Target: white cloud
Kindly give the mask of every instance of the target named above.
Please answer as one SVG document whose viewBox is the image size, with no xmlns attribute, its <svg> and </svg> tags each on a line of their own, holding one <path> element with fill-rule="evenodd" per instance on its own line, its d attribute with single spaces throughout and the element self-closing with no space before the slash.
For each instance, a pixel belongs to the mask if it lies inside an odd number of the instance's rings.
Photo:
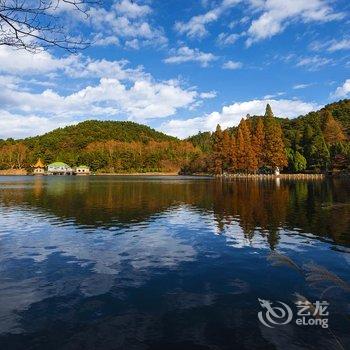
<svg viewBox="0 0 350 350">
<path fill-rule="evenodd" d="M 265 100 L 273 99 L 274 98 L 285 95 L 285 92 L 277 92 L 277 93 L 265 95 L 263 98 Z"/>
<path fill-rule="evenodd" d="M 172 50 L 171 52 L 172 56 L 169 57 L 165 59 L 164 58 L 164 62 L 170 64 L 178 64 L 186 62 L 199 62 L 202 67 L 206 67 L 208 66 L 210 62 L 217 60 L 217 57 L 211 53 L 207 53 L 203 52 L 197 49 L 192 49 L 186 46 L 183 46 L 176 50 Z"/>
<path fill-rule="evenodd" d="M 223 69 L 234 70 L 241 68 L 242 68 L 243 64 L 240 62 L 230 60 L 226 62 L 222 65 L 222 67 Z"/>
<path fill-rule="evenodd" d="M 175 30 L 179 32 L 180 34 L 184 34 L 191 38 L 202 38 L 208 34 L 206 27 L 206 25 L 217 21 L 220 17 L 222 15 L 228 10 L 232 7 L 239 3 L 242 0 L 224 0 L 218 5 L 213 9 L 202 15 L 198 15 L 193 17 L 187 22 L 176 22 L 175 26 Z"/>
<path fill-rule="evenodd" d="M 330 44 L 330 45 L 327 50 L 331 52 L 337 51 L 340 50 L 349 50 L 350 48 L 350 39 L 342 39 L 344 40 L 336 41 L 332 41 Z"/>
<path fill-rule="evenodd" d="M 81 117 L 90 118 L 93 116 L 98 116 L 105 117 L 125 113 L 130 119 L 143 120 L 151 118 L 160 118 L 169 116 L 175 114 L 178 108 L 189 107 L 198 98 L 198 93 L 192 90 L 185 90 L 180 87 L 176 81 L 158 82 L 146 80 L 138 80 L 129 88 L 118 79 L 106 78 L 102 78 L 97 86 L 89 86 L 72 94 L 67 96 L 63 96 L 52 90 L 46 90 L 41 93 L 34 93 L 5 89 L 1 92 L 0 101 L 2 105 L 10 109 L 13 107 L 22 113 L 34 113 L 42 115 L 48 115 L 52 114 L 61 116 L 62 118 Z"/>
<path fill-rule="evenodd" d="M 302 89 L 304 89 L 314 84 L 310 83 L 308 84 L 297 84 L 293 86 L 293 89 L 297 90 Z"/>
<path fill-rule="evenodd" d="M 275 35 L 283 31 L 287 26 L 296 21 L 309 22 L 324 22 L 342 19 L 344 14 L 334 12 L 330 5 L 328 5 L 327 1 L 319 0 L 267 0 L 265 1 L 251 1 L 253 7 L 258 11 L 262 11 L 262 13 L 258 19 L 252 21 L 247 33 L 248 37 L 246 44 L 249 46 L 256 42 L 273 37 Z"/>
<path fill-rule="evenodd" d="M 304 67 L 311 71 L 314 71 L 319 69 L 325 66 L 331 65 L 333 64 L 333 60 L 328 58 L 316 56 L 311 56 L 313 57 L 303 57 L 299 59 L 296 65 L 298 67 Z"/>
<path fill-rule="evenodd" d="M 33 54 L 29 52 L 21 50 L 15 50 L 9 47 L 0 46 L 0 72 L 7 73 L 7 81 L 11 76 L 12 82 L 16 76 L 26 77 L 27 82 L 45 86 L 46 85 L 54 85 L 46 80 L 50 73 L 54 73 L 62 72 L 70 77 L 77 78 L 96 78 L 111 77 L 123 80 L 128 79 L 133 81 L 142 78 L 150 78 L 149 74 L 145 73 L 142 66 L 134 68 L 127 68 L 128 60 L 110 61 L 104 59 L 98 60 L 94 60 L 88 57 L 75 55 L 71 55 L 65 58 L 56 58 L 49 53 L 44 51 Z M 38 76 L 45 74 L 45 81 L 35 81 L 32 79 L 27 80 L 30 75 Z"/>
<path fill-rule="evenodd" d="M 212 91 L 208 92 L 204 92 L 200 94 L 200 98 L 205 99 L 211 99 L 216 97 L 217 96 L 217 92 L 215 91 Z"/>
<path fill-rule="evenodd" d="M 147 5 L 140 5 L 129 0 L 121 0 L 116 3 L 108 10 L 102 7 L 98 8 L 91 8 L 89 11 L 89 16 L 92 25 L 98 32 L 98 36 L 97 45 L 121 43 L 125 44 L 127 42 L 129 48 L 138 48 L 145 45 L 158 47 L 167 44 L 167 38 L 165 37 L 162 29 L 153 26 L 148 18 L 152 11 L 152 9 Z M 138 44 L 136 46 L 136 39 Z"/>
<path fill-rule="evenodd" d="M 122 0 L 114 5 L 116 12 L 129 18 L 136 18 L 145 16 L 151 13 L 152 12 L 151 8 L 147 5 L 138 5 L 135 1 L 127 0 Z"/>
<path fill-rule="evenodd" d="M 217 42 L 220 46 L 225 46 L 234 44 L 238 39 L 241 36 L 237 34 L 221 33 L 218 35 Z"/>
<path fill-rule="evenodd" d="M 334 39 L 327 41 L 316 41 L 312 42 L 309 46 L 311 50 L 316 51 L 326 50 L 329 52 L 333 52 L 343 50 L 350 50 L 350 39 L 346 38 L 339 40 Z"/>
<path fill-rule="evenodd" d="M 19 84 L 21 81 L 21 79 L 15 76 L 9 75 L 0 75 L 0 88 L 7 88 L 14 89 L 18 88 Z"/>
<path fill-rule="evenodd" d="M 334 93 L 331 94 L 331 97 L 336 98 L 343 98 L 347 97 L 350 93 L 350 79 L 347 79 L 342 86 L 340 86 L 336 89 Z"/>
<path fill-rule="evenodd" d="M 106 46 L 113 45 L 118 46 L 120 45 L 120 41 L 117 36 L 114 35 L 104 36 L 100 33 L 96 34 L 92 41 L 93 45 L 96 46 Z"/>
<path fill-rule="evenodd" d="M 309 103 L 298 100 L 290 100 L 284 99 L 278 100 L 270 99 L 264 100 L 252 100 L 245 102 L 237 102 L 228 106 L 224 106 L 221 112 L 213 112 L 208 115 L 182 120 L 177 120 L 173 119 L 162 124 L 160 130 L 169 134 L 182 138 L 195 134 L 200 131 L 214 131 L 217 124 L 219 124 L 224 128 L 238 125 L 239 121 L 248 114 L 253 115 L 260 115 L 264 114 L 265 109 L 267 102 L 271 105 L 275 115 L 281 117 L 287 117 L 292 118 L 320 108 L 321 107 L 313 103 Z"/>
<path fill-rule="evenodd" d="M 125 45 L 127 48 L 131 48 L 137 50 L 139 49 L 141 45 L 140 44 L 140 40 L 138 39 L 131 39 L 133 40 L 129 40 L 125 41 Z"/>
<path fill-rule="evenodd" d="M 39 74 L 53 72 L 72 64 L 78 60 L 78 56 L 74 56 L 72 55 L 66 58 L 54 58 L 51 54 L 46 51 L 40 51 L 34 55 L 28 51 L 22 50 L 15 50 L 9 47 L 4 46 L 0 46 L 0 72 L 5 72 L 8 74 L 23 74 L 27 75 L 32 74 Z"/>
<path fill-rule="evenodd" d="M 45 117 L 41 117 L 34 114 L 20 115 L 22 114 L 11 113 L 5 110 L 0 110 L 0 138 L 4 139 L 16 137 L 17 138 L 24 138 L 30 136 L 38 135 L 42 134 L 59 127 L 63 127 L 69 124 L 75 124 L 74 120 L 68 120 L 52 118 Z"/>
<path fill-rule="evenodd" d="M 297 67 L 304 68 L 309 71 L 316 71 L 326 67 L 328 68 L 335 65 L 337 62 L 334 58 L 324 57 L 318 55 L 310 56 L 301 56 L 294 53 L 291 53 L 286 55 L 282 55 L 276 54 L 274 57 L 275 60 L 278 60 L 288 64 L 289 66 L 293 64 Z"/>
<path fill-rule="evenodd" d="M 135 81 L 141 79 L 151 79 L 151 75 L 145 72 L 142 66 L 139 66 L 135 68 L 129 68 L 127 67 L 129 63 L 127 60 L 113 61 L 109 61 L 104 59 L 98 60 L 94 60 L 90 58 L 85 59 L 81 58 L 80 62 L 74 64 L 70 66 L 65 67 L 65 71 L 69 76 L 77 78 L 99 78 L 110 77 L 115 79 Z"/>
<path fill-rule="evenodd" d="M 214 98 L 217 92 L 213 91 L 200 93 L 195 88 L 183 88 L 178 80 L 159 81 L 155 79 L 140 66 L 133 68 L 129 68 L 129 62 L 125 60 L 116 61 L 96 60 L 82 56 L 75 56 L 64 59 L 58 59 L 47 53 L 38 56 L 22 51 L 9 50 L 0 46 L 0 70 L 11 71 L 7 68 L 12 67 L 12 74 L 0 74 L 0 100 L 2 124 L 1 135 L 17 137 L 37 134 L 61 126 L 92 118 L 107 119 L 119 118 L 144 122 L 148 119 L 169 117 L 175 114 L 180 108 L 192 109 L 204 99 Z M 58 81 L 54 79 L 47 79 L 51 75 L 56 75 L 56 79 L 64 79 L 65 83 L 58 85 L 61 89 L 57 91 L 54 84 Z M 53 86 L 54 89 L 41 90 L 47 86 Z M 36 73 L 35 79 L 28 73 Z M 39 64 L 35 65 L 35 59 L 39 59 Z M 34 67 L 29 66 L 27 62 L 32 62 Z M 17 59 L 18 54 L 24 61 Z M 41 80 L 39 73 L 43 76 Z"/>
</svg>

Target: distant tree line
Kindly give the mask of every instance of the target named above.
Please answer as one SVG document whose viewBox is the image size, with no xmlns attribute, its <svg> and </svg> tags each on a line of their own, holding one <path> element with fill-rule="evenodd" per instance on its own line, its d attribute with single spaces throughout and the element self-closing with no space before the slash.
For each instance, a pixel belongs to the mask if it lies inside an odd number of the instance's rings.
<svg viewBox="0 0 350 350">
<path fill-rule="evenodd" d="M 344 100 L 327 106 L 323 109 L 295 119 L 283 119 L 274 117 L 271 107 L 267 104 L 265 116 L 248 116 L 236 127 L 222 130 L 219 124 L 215 132 L 200 133 L 187 139 L 202 150 L 202 154 L 189 164 L 185 165 L 183 169 L 185 173 L 204 173 L 208 172 L 216 174 L 231 173 L 260 173 L 271 172 L 278 167 L 284 171 L 294 173 L 303 172 L 350 171 L 350 145 L 349 141 L 350 123 L 350 100 Z"/>
<path fill-rule="evenodd" d="M 110 172 L 173 172 L 180 171 L 187 174 L 200 173 L 222 174 L 227 173 L 271 173 L 277 168 L 286 172 L 296 173 L 301 172 L 350 172 L 350 100 L 344 100 L 327 106 L 319 111 L 293 119 L 276 118 L 268 104 L 264 116 L 248 116 L 242 119 L 238 126 L 224 130 L 218 125 L 215 132 L 200 133 L 182 141 L 140 124 L 129 122 L 101 121 L 88 121 L 75 125 L 57 129 L 43 135 L 19 140 L 0 140 L 0 169 L 30 169 L 39 157 L 47 164 L 56 161 L 62 161 L 72 166 L 84 164 L 90 166 L 93 171 Z"/>
<path fill-rule="evenodd" d="M 36 162 L 38 158 L 42 159 L 46 165 L 55 161 L 62 161 L 72 166 L 84 164 L 89 166 L 93 171 L 126 173 L 131 172 L 178 172 L 182 166 L 198 156 L 202 152 L 189 141 L 181 141 L 175 138 L 156 131 L 146 126 L 130 122 L 94 121 L 87 121 L 76 125 L 57 129 L 44 135 L 16 141 L 12 139 L 0 141 L 0 169 L 20 169 L 25 168 L 30 169 Z"/>
</svg>

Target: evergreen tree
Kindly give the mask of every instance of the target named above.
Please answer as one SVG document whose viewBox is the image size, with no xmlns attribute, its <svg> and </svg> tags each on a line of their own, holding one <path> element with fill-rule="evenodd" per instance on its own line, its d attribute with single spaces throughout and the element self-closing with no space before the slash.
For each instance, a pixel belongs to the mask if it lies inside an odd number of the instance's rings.
<svg viewBox="0 0 350 350">
<path fill-rule="evenodd" d="M 236 167 L 238 171 L 242 171 L 244 170 L 246 166 L 245 155 L 245 142 L 242 130 L 241 128 L 238 128 L 235 141 L 236 149 Z"/>
<path fill-rule="evenodd" d="M 252 172 L 256 172 L 258 167 L 257 158 L 254 150 L 252 144 L 252 139 L 250 130 L 249 126 L 251 122 L 242 119 L 238 127 L 238 131 L 236 143 L 237 155 L 237 168 L 242 171 Z"/>
<path fill-rule="evenodd" d="M 307 167 L 307 162 L 305 158 L 302 154 L 297 151 L 294 153 L 292 171 L 295 172 L 300 172 L 306 169 Z"/>
<path fill-rule="evenodd" d="M 264 164 L 264 153 L 265 137 L 264 126 L 262 118 L 259 118 L 256 125 L 253 137 L 252 138 L 252 146 L 256 156 L 257 168 L 261 168 Z"/>
<path fill-rule="evenodd" d="M 237 169 L 237 150 L 236 141 L 235 137 L 231 137 L 230 139 L 230 143 L 229 162 L 229 169 L 228 169 L 230 173 L 234 173 Z"/>
<path fill-rule="evenodd" d="M 223 167 L 223 171 L 229 171 L 232 167 L 232 157 L 233 155 L 231 154 L 232 150 L 232 139 L 227 130 L 224 130 L 222 134 L 223 135 L 222 142 L 221 156 L 222 160 Z"/>
<path fill-rule="evenodd" d="M 315 133 L 310 145 L 310 155 L 309 166 L 315 170 L 327 169 L 330 162 L 330 153 L 322 133 L 321 130 L 317 130 Z"/>
<path fill-rule="evenodd" d="M 314 161 L 314 164 L 315 168 L 320 169 L 327 169 L 330 161 L 330 153 L 328 148 L 324 139 L 321 135 L 318 135 L 314 141 L 312 149 L 312 157 Z"/>
<path fill-rule="evenodd" d="M 314 137 L 314 130 L 310 124 L 306 124 L 304 128 L 302 140 L 302 145 L 303 153 L 306 157 L 308 159 L 310 158 L 311 148 L 312 141 Z"/>
<path fill-rule="evenodd" d="M 264 155 L 265 165 L 271 168 L 275 169 L 276 167 L 281 168 L 288 165 L 288 163 L 285 150 L 285 146 L 283 140 L 283 136 L 282 129 L 280 124 L 273 115 L 272 110 L 268 103 L 266 110 L 264 121 L 265 137 L 264 151 Z"/>
<path fill-rule="evenodd" d="M 216 130 L 213 136 L 214 136 L 213 147 L 213 172 L 218 175 L 222 174 L 223 170 L 223 164 L 221 155 L 223 143 L 223 135 L 222 130 L 220 125 L 218 124 L 216 128 Z"/>
<path fill-rule="evenodd" d="M 274 116 L 273 111 L 272 113 L 272 109 L 269 103 L 268 105 L 267 103 L 265 113 L 265 117 L 269 117 L 273 118 Z"/>
<path fill-rule="evenodd" d="M 330 152 L 325 141 L 321 128 L 317 124 L 314 128 L 308 123 L 305 127 L 302 140 L 303 152 L 305 157 L 307 161 L 308 167 L 313 170 L 327 169 L 330 162 Z"/>
</svg>

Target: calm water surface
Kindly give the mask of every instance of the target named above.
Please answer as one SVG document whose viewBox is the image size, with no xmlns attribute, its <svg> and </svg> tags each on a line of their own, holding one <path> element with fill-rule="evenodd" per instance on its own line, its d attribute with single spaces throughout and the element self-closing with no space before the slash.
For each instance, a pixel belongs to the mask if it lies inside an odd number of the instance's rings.
<svg viewBox="0 0 350 350">
<path fill-rule="evenodd" d="M 0 349 L 128 349 L 350 349 L 350 292 L 345 289 L 350 280 L 350 181 L 341 180 L 323 181 L 252 181 L 238 180 L 225 182 L 209 179 L 170 177 L 85 177 L 0 177 Z M 325 300 L 329 302 L 329 330 L 318 326 L 298 326 L 294 322 L 269 328 L 259 322 L 257 315 L 261 308 L 258 298 L 288 304 L 296 314 L 295 292 L 312 301 Z M 336 275 L 344 281 L 343 288 L 334 288 L 339 283 L 333 278 L 314 284 L 306 278 L 310 261 Z M 268 256 L 273 250 L 290 258 L 293 263 L 277 266 Z"/>
</svg>

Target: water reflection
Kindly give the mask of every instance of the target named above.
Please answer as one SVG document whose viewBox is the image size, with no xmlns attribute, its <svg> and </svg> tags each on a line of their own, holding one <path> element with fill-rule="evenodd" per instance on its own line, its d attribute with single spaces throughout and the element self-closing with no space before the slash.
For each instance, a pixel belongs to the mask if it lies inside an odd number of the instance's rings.
<svg viewBox="0 0 350 350">
<path fill-rule="evenodd" d="M 57 225 L 74 224 L 85 229 L 90 228 L 107 228 L 111 230 L 147 220 L 151 217 L 184 205 L 188 205 L 204 213 L 213 213 L 218 233 L 222 233 L 234 222 L 238 223 L 248 241 L 252 239 L 257 232 L 266 237 L 272 249 L 279 243 L 279 230 L 284 229 L 314 234 L 320 237 L 327 237 L 340 244 L 348 244 L 350 240 L 350 182 L 340 180 L 326 181 L 284 181 L 279 179 L 267 181 L 238 180 L 234 181 L 216 181 L 205 179 L 185 179 L 179 180 L 175 178 L 139 178 L 135 179 L 123 178 L 51 178 L 38 177 L 34 178 L 24 178 L 9 182 L 3 179 L 0 183 L 0 204 L 4 209 L 27 210 L 51 217 Z"/>
<path fill-rule="evenodd" d="M 26 177 L 22 178 L 0 178 L 0 347 L 8 349 L 78 349 L 126 349 L 169 348 L 208 349 L 257 348 L 288 349 L 287 344 L 296 348 L 310 348 L 331 343 L 325 334 L 316 330 L 285 328 L 282 333 L 272 333 L 256 324 L 257 297 L 289 301 L 295 291 L 316 298 L 317 293 L 309 289 L 302 277 L 285 268 L 279 269 L 271 267 L 266 258 L 271 250 L 283 251 L 301 265 L 311 259 L 349 281 L 350 203 L 350 187 L 348 182 L 339 180 L 305 182 L 275 181 L 216 181 L 198 178 L 74 178 Z M 332 324 L 343 343 L 347 344 L 347 296 L 337 294 L 332 312 Z"/>
</svg>

